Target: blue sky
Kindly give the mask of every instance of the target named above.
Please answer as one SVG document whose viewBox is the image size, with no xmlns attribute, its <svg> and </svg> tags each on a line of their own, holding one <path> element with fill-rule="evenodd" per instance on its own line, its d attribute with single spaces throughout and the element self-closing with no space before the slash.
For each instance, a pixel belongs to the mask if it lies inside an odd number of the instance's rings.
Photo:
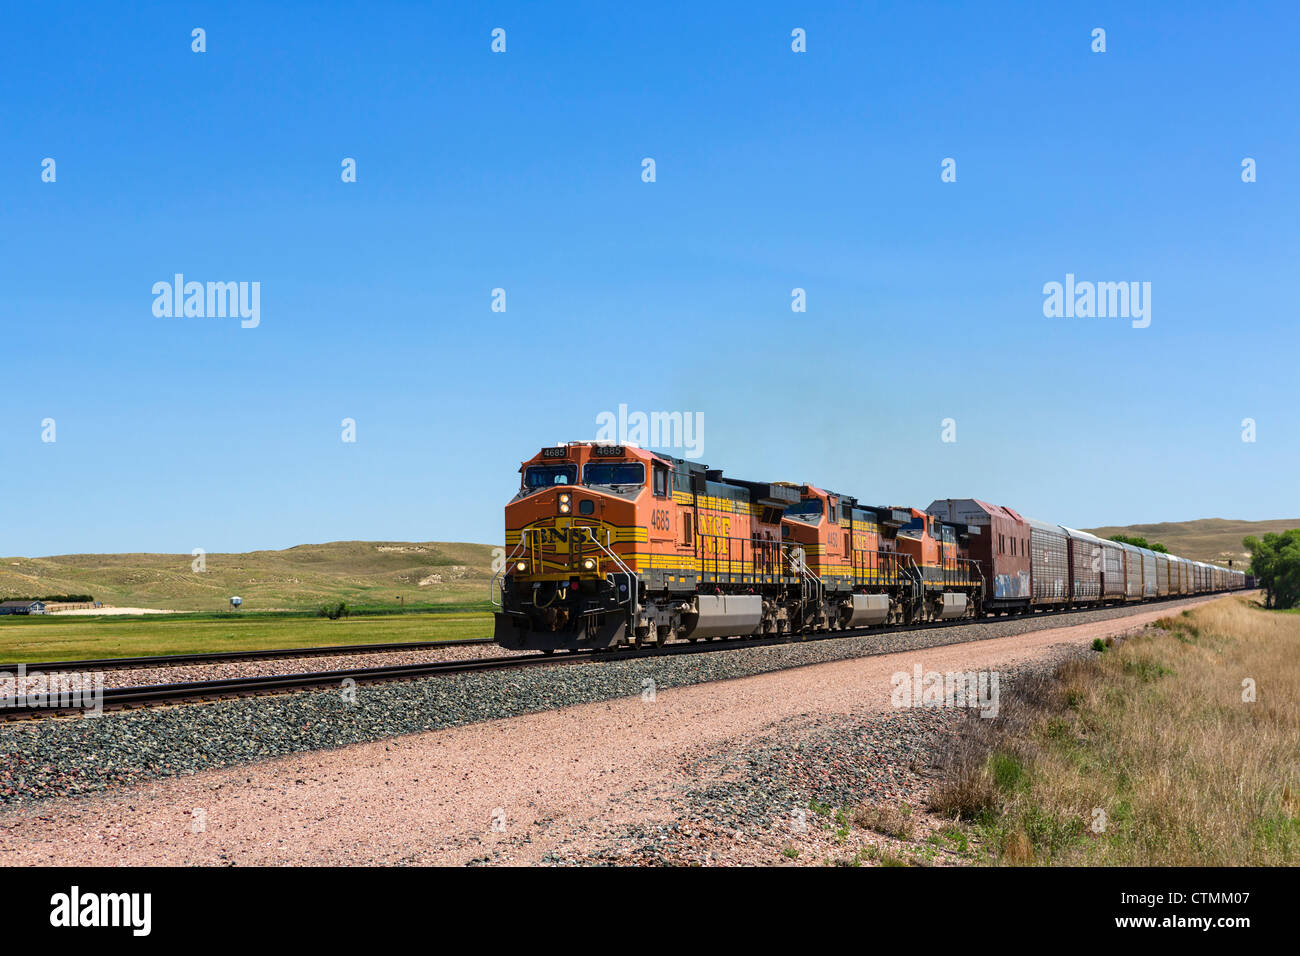
<svg viewBox="0 0 1300 956">
<path fill-rule="evenodd" d="M 139 4 L 11 6 L 0 45 L 0 314 L 7 348 L 0 388 L 0 554 L 260 549 L 339 539 L 497 540 L 520 460 L 561 439 L 594 437 L 597 414 L 619 408 L 702 413 L 705 462 L 742 478 L 810 481 L 875 502 L 924 505 L 937 496 L 981 496 L 1071 526 L 1219 517 L 1293 518 L 1300 449 L 1296 387 L 1300 128 L 1295 7 L 1285 4 L 724 4 Z M 1136 330 L 1123 318 L 1044 318 L 1042 285 L 1070 273 L 1082 280 L 1151 282 L 1151 327 Z M 244 330 L 235 318 L 156 318 L 151 287 L 179 272 L 191 280 L 260 282 L 260 326 Z M 342 158 L 356 158 L 357 182 L 340 181 Z M 1241 182 L 1242 158 L 1256 159 L 1258 182 Z M 957 160 L 957 182 L 940 182 L 943 158 Z M 491 289 L 506 289 L 507 312 L 491 312 Z M 791 312 L 792 288 L 806 289 L 807 312 Z M 206 53 L 191 52 L 192 28 L 206 29 Z M 341 441 L 341 419 L 356 419 L 356 443 Z M 1091 52 L 1093 28 L 1106 29 L 1106 53 Z M 506 29 L 506 53 L 489 50 L 495 27 Z M 807 53 L 791 51 L 793 28 L 806 30 Z M 942 419 L 955 419 L 957 442 L 941 442 Z M 642 158 L 655 158 L 657 180 L 642 182 Z M 1257 441 L 1240 440 L 1245 417 L 1257 421 Z M 41 181 L 43 158 L 56 160 L 56 182 Z M 56 442 L 41 441 L 43 419 L 56 420 Z"/>
</svg>

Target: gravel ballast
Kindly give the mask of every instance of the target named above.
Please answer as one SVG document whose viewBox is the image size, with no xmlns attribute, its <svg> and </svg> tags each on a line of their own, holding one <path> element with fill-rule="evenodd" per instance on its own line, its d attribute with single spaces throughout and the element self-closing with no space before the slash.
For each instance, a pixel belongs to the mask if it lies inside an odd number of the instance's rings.
<svg viewBox="0 0 1300 956">
<path fill-rule="evenodd" d="M 284 658 L 252 658 L 240 660 L 201 663 L 195 662 L 112 669 L 104 672 L 104 688 L 140 687 L 161 684 L 231 679 L 273 675 L 286 675 L 387 666 L 415 665 L 428 662 L 514 656 L 538 653 L 508 650 L 494 644 L 449 645 L 427 648 L 388 649 L 342 654 L 325 652 Z M 36 681 L 35 674 L 53 673 L 37 664 L 27 664 L 27 679 L 0 685 L 0 700 L 28 692 Z"/>
<path fill-rule="evenodd" d="M 53 796 L 92 793 L 142 781 L 292 754 L 582 704 L 640 695 L 661 689 L 738 678 L 803 665 L 990 639 L 1153 611 L 1151 604 L 1136 607 L 986 622 L 959 627 L 888 633 L 861 637 L 643 659 L 605 661 L 600 663 L 533 667 L 355 687 L 355 703 L 341 689 L 222 701 L 137 711 L 110 712 L 98 718 L 48 719 L 0 724 L 0 804 L 23 804 Z M 1197 601 L 1187 601 L 1158 606 L 1172 613 Z"/>
<path fill-rule="evenodd" d="M 936 772 L 936 765 L 964 721 L 974 719 L 972 713 L 953 707 L 917 707 L 886 712 L 808 715 L 786 719 L 756 739 L 735 740 L 684 765 L 670 798 L 658 797 L 674 808 L 671 821 L 586 829 L 541 859 L 547 865 L 645 865 L 652 866 L 820 864 L 848 855 L 852 845 L 845 815 L 861 804 L 906 810 L 919 820 Z M 1076 647 L 1059 649 L 1032 664 L 1000 671 L 1003 691 L 1027 675 L 1050 672 L 1068 658 L 1093 653 Z M 470 862 L 484 864 L 503 862 L 499 851 Z M 618 801 L 636 802 L 642 796 L 635 790 L 619 796 Z M 963 862 L 955 858 L 928 862 Z"/>
</svg>

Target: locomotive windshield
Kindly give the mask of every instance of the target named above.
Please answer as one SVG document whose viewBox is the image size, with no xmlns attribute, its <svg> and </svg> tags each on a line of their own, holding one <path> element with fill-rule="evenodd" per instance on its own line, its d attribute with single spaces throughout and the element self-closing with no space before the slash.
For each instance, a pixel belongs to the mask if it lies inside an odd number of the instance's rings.
<svg viewBox="0 0 1300 956">
<path fill-rule="evenodd" d="M 927 531 L 927 519 L 924 517 L 914 517 L 899 529 L 899 533 L 911 536 L 923 536 Z"/>
<path fill-rule="evenodd" d="M 576 466 L 571 464 L 561 465 L 530 466 L 526 469 L 524 477 L 526 487 L 531 490 L 558 485 L 572 485 L 576 483 Z"/>
<path fill-rule="evenodd" d="M 583 481 L 585 485 L 630 485 L 639 486 L 644 484 L 645 479 L 644 466 L 636 461 L 631 463 L 590 463 L 584 466 Z"/>
<path fill-rule="evenodd" d="M 817 498 L 808 498 L 788 506 L 785 510 L 785 515 L 806 518 L 817 518 L 823 513 L 822 500 Z"/>
</svg>

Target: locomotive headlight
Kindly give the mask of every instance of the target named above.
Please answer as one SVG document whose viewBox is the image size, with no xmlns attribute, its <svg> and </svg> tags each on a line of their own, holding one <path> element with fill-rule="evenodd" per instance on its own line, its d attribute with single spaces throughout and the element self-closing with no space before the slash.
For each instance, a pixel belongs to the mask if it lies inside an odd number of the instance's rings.
<svg viewBox="0 0 1300 956">
<path fill-rule="evenodd" d="M 559 496 L 559 501 L 562 503 L 569 503 L 570 499 L 570 495 L 567 493 L 561 493 Z"/>
<path fill-rule="evenodd" d="M 561 493 L 558 497 L 559 507 L 559 513 L 566 514 L 571 511 L 571 496 L 567 493 Z"/>
<path fill-rule="evenodd" d="M 527 562 L 523 561 L 519 561 L 515 567 L 517 572 L 522 573 L 527 571 Z"/>
<path fill-rule="evenodd" d="M 582 568 L 587 571 L 594 571 L 596 566 L 596 561 L 592 558 L 585 558 L 582 563 Z"/>
</svg>

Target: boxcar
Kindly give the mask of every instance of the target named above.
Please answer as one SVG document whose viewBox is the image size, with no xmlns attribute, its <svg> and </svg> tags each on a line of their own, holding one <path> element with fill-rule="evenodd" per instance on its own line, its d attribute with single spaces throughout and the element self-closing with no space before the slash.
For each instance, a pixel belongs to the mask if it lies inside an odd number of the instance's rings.
<svg viewBox="0 0 1300 956">
<path fill-rule="evenodd" d="M 936 499 L 925 511 L 949 523 L 966 525 L 969 529 L 969 557 L 977 561 L 986 583 L 984 610 L 996 612 L 1028 608 L 1031 599 L 1030 526 L 1020 515 L 1011 509 L 970 498 L 964 499 Z"/>
</svg>

